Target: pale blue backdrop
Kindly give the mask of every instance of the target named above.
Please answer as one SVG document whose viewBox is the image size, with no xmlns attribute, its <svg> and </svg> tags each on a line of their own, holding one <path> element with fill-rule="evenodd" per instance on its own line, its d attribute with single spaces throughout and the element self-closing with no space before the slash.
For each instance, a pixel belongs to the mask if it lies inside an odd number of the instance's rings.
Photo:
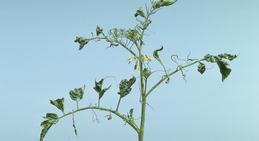
<svg viewBox="0 0 259 141">
<path fill-rule="evenodd" d="M 141 6 L 150 1 L 146 0 L 111 0 L 107 1 L 95 0 L 46 0 L 42 1 L 36 0 L 0 0 L 0 107 L 1 111 L 0 122 L 0 141 L 35 141 L 39 139 L 41 117 L 47 112 L 61 113 L 49 104 L 49 100 L 65 96 L 66 112 L 75 106 L 69 98 L 68 93 L 70 89 L 81 86 L 85 84 L 87 88 L 85 98 L 79 105 L 87 105 L 96 103 L 96 95 L 92 89 L 95 79 L 111 76 L 105 81 L 105 85 L 112 84 L 112 88 L 103 99 L 103 105 L 109 107 L 115 107 L 118 98 L 116 93 L 118 89 L 117 85 L 121 79 L 137 74 L 132 70 L 133 65 L 127 65 L 127 59 L 131 56 L 121 48 L 106 48 L 108 44 L 98 43 L 90 43 L 86 49 L 78 52 L 78 47 L 73 41 L 76 35 L 90 35 L 97 25 L 107 29 L 114 27 L 128 28 L 135 24 L 133 13 Z M 196 70 L 196 66 L 186 70 L 187 81 L 182 80 L 181 75 L 175 75 L 169 85 L 164 84 L 151 95 L 148 100 L 149 105 L 147 113 L 145 141 L 259 141 L 259 97 L 258 78 L 259 66 L 258 62 L 259 42 L 259 0 L 180 0 L 174 5 L 164 9 L 154 16 L 152 25 L 147 33 L 146 53 L 150 53 L 162 45 L 166 48 L 161 55 L 167 67 L 174 68 L 175 64 L 170 61 L 170 54 L 177 54 L 183 58 L 191 52 L 191 57 L 199 58 L 208 53 L 215 54 L 223 52 L 235 53 L 240 56 L 230 64 L 233 71 L 223 84 L 217 66 L 209 65 L 208 71 L 202 77 Z M 100 124 L 92 121 L 93 112 L 89 111 L 76 115 L 79 137 L 74 137 L 71 117 L 61 121 L 58 125 L 53 126 L 46 137 L 46 141 L 93 141 L 116 140 L 132 141 L 136 140 L 135 133 L 119 119 L 114 117 L 112 121 L 108 121 L 104 118 L 105 114 L 97 112 Z M 135 108 L 135 113 L 139 112 L 138 107 L 137 85 L 132 94 L 123 100 L 120 111 L 127 113 L 130 108 Z M 159 73 L 157 73 L 154 79 L 159 77 Z M 153 65 L 160 69 L 159 65 Z"/>
</svg>

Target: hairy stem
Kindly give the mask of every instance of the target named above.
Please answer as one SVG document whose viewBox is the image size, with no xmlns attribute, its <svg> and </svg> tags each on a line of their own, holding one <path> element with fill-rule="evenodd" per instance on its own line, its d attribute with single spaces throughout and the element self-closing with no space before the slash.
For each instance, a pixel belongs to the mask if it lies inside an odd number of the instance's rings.
<svg viewBox="0 0 259 141">
<path fill-rule="evenodd" d="M 60 117 L 58 118 L 61 119 L 70 115 L 72 115 L 78 112 L 88 110 L 96 110 L 108 112 L 113 114 L 117 116 L 130 125 L 137 133 L 139 132 L 139 128 L 138 127 L 133 121 L 128 119 L 127 116 L 120 113 L 111 109 L 101 107 L 93 106 L 87 106 L 89 107 L 80 108 L 71 112 L 67 113 Z"/>
<path fill-rule="evenodd" d="M 169 77 L 178 72 L 182 70 L 180 69 L 186 68 L 200 62 L 205 60 L 206 59 L 201 59 L 199 60 L 198 60 L 183 66 L 179 66 L 172 72 L 168 74 L 168 78 Z M 151 89 L 147 92 L 146 96 L 149 96 L 153 90 L 155 90 L 161 83 L 167 79 L 167 77 L 163 77 L 156 83 L 155 84 L 155 85 L 151 87 Z"/>
<path fill-rule="evenodd" d="M 120 97 L 119 99 L 116 107 L 116 111 L 118 111 L 120 103 L 122 98 Z"/>
</svg>

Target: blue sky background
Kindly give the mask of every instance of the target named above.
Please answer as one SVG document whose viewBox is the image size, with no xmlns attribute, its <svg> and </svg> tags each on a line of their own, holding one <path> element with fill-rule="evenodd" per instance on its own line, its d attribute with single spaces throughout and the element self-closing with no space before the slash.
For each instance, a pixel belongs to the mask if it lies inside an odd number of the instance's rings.
<svg viewBox="0 0 259 141">
<path fill-rule="evenodd" d="M 115 48 L 107 49 L 107 44 L 101 43 L 90 43 L 83 51 L 78 51 L 78 47 L 73 41 L 77 35 L 88 35 L 95 30 L 96 24 L 108 30 L 113 27 L 129 28 L 136 24 L 133 15 L 137 9 L 150 1 L 146 0 L 118 0 L 100 1 L 78 0 L 74 1 L 58 0 L 46 0 L 42 1 L 28 0 L 0 0 L 0 107 L 1 111 L 0 124 L 0 139 L 6 141 L 34 141 L 39 139 L 41 117 L 47 112 L 60 112 L 49 104 L 49 100 L 65 96 L 65 108 L 67 112 L 76 106 L 68 96 L 69 90 L 85 84 L 87 88 L 85 98 L 79 105 L 95 104 L 97 96 L 92 89 L 95 80 L 108 76 L 114 76 L 105 81 L 106 85 L 112 84 L 112 88 L 103 99 L 102 106 L 115 107 L 118 97 L 116 93 L 118 89 L 118 84 L 121 79 L 128 78 L 137 73 L 126 63 L 130 55 L 121 48 Z M 153 22 L 147 34 L 145 50 L 147 54 L 163 45 L 165 49 L 161 56 L 169 68 L 174 68 L 175 64 L 170 61 L 170 54 L 177 54 L 182 57 L 186 57 L 191 52 L 192 58 L 202 58 L 206 53 L 215 54 L 225 52 L 239 54 L 238 58 L 231 63 L 232 72 L 229 78 L 223 83 L 217 66 L 209 65 L 208 71 L 202 76 L 196 71 L 196 67 L 187 68 L 187 82 L 183 81 L 180 74 L 175 75 L 172 79 L 170 84 L 164 84 L 149 97 L 148 102 L 153 108 L 148 107 L 145 137 L 146 141 L 174 141 L 259 141 L 259 95 L 258 78 L 259 66 L 258 62 L 259 30 L 259 0 L 202 0 L 188 1 L 180 0 L 174 5 L 162 10 L 153 17 Z M 96 141 L 111 140 L 120 140 L 131 141 L 136 140 L 135 132 L 115 116 L 111 122 L 106 120 L 103 113 L 97 113 L 101 123 L 92 122 L 92 112 L 88 111 L 76 115 L 79 137 L 74 137 L 71 117 L 63 120 L 49 131 L 45 141 L 79 141 L 92 140 Z M 120 108 L 122 112 L 127 113 L 130 108 L 135 108 L 135 112 L 139 113 L 137 87 L 131 95 L 124 99 Z M 155 69 L 161 69 L 158 64 L 154 63 Z M 152 80 L 159 79 L 159 72 Z"/>
</svg>

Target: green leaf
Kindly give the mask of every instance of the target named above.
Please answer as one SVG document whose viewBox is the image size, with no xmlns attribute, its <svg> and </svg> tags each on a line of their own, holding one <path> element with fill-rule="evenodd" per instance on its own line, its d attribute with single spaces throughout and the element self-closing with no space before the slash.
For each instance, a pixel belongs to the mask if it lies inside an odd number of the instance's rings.
<svg viewBox="0 0 259 141">
<path fill-rule="evenodd" d="M 77 38 L 73 41 L 76 43 L 79 43 L 79 50 L 81 50 L 90 40 L 86 38 L 82 37 L 75 37 Z"/>
<path fill-rule="evenodd" d="M 216 63 L 216 58 L 213 56 L 209 54 L 208 54 L 204 56 L 204 58 L 207 62 L 212 63 Z"/>
<path fill-rule="evenodd" d="M 169 6 L 175 3 L 177 0 L 160 0 L 161 2 L 161 6 Z"/>
<path fill-rule="evenodd" d="M 46 120 L 42 122 L 41 125 L 42 128 L 40 136 L 40 141 L 43 141 L 45 136 L 50 128 L 53 124 L 54 123 L 50 123 Z"/>
<path fill-rule="evenodd" d="M 128 80 L 126 79 L 122 80 L 119 85 L 119 92 L 118 93 L 120 96 L 122 98 L 129 94 L 131 92 L 132 88 L 131 88 L 134 83 L 135 83 L 136 79 L 134 76 Z"/>
<path fill-rule="evenodd" d="M 63 112 L 61 113 L 64 113 L 64 98 L 60 98 L 62 99 L 50 100 L 50 103 L 56 107 Z"/>
<path fill-rule="evenodd" d="M 199 63 L 197 71 L 198 70 L 202 75 L 206 70 L 206 68 L 205 64 L 204 64 L 200 62 Z"/>
<path fill-rule="evenodd" d="M 99 36 L 102 32 L 103 34 L 103 29 L 98 26 L 96 28 L 96 35 Z"/>
<path fill-rule="evenodd" d="M 175 3 L 177 0 L 154 0 L 152 3 L 152 7 L 153 9 L 157 9 L 161 7 L 168 6 L 169 6 Z"/>
<path fill-rule="evenodd" d="M 147 78 L 151 75 L 151 71 L 149 69 L 145 68 L 143 70 L 143 75 L 145 79 L 149 79 Z"/>
<path fill-rule="evenodd" d="M 103 87 L 103 83 L 104 79 L 99 80 L 101 81 L 95 81 L 95 87 L 93 87 L 96 92 L 98 93 L 99 99 L 101 99 L 106 91 L 112 86 L 110 84 L 110 86 L 106 88 L 101 88 Z"/>
<path fill-rule="evenodd" d="M 136 17 L 140 16 L 145 18 L 145 15 L 143 10 L 142 9 L 138 9 L 135 14 L 134 16 Z"/>
<path fill-rule="evenodd" d="M 134 29 L 131 29 L 127 30 L 126 38 L 133 42 L 137 41 L 138 39 L 138 31 Z"/>
<path fill-rule="evenodd" d="M 48 131 L 52 125 L 57 123 L 59 119 L 57 115 L 54 113 L 47 113 L 45 117 L 44 117 L 45 119 L 42 123 L 41 121 L 41 126 L 42 128 L 40 136 L 40 141 L 44 141 L 43 140 Z"/>
<path fill-rule="evenodd" d="M 159 52 L 163 50 L 163 46 L 161 46 L 161 48 L 154 51 L 153 53 L 153 57 L 158 60 L 160 60 L 160 58 L 158 52 Z"/>
<path fill-rule="evenodd" d="M 83 98 L 85 87 L 86 86 L 84 86 L 80 88 L 76 88 L 70 91 L 69 94 L 71 99 L 78 102 L 79 101 Z"/>
<path fill-rule="evenodd" d="M 205 55 L 204 58 L 207 62 L 213 63 L 217 63 L 218 67 L 219 67 L 222 78 L 222 82 L 223 81 L 230 75 L 231 71 L 232 70 L 228 67 L 228 63 L 225 61 L 231 61 L 235 59 L 236 57 L 237 59 L 237 55 L 235 55 L 224 53 L 225 54 L 220 54 L 217 56 L 213 56 L 209 54 Z"/>
<path fill-rule="evenodd" d="M 222 78 L 222 82 L 223 81 L 228 77 L 231 72 L 231 69 L 227 67 L 229 65 L 227 63 L 221 60 L 218 60 L 217 63 L 218 67 L 219 67 Z"/>
<path fill-rule="evenodd" d="M 234 55 L 225 53 L 223 54 L 219 54 L 218 57 L 222 59 L 226 59 L 230 61 L 235 60 L 233 59 L 237 58 L 237 55 Z"/>
</svg>

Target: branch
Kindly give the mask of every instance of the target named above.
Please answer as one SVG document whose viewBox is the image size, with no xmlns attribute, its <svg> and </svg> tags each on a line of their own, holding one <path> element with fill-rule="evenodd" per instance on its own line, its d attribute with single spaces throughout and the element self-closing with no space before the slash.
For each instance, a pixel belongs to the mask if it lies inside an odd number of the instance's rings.
<svg viewBox="0 0 259 141">
<path fill-rule="evenodd" d="M 90 106 L 88 107 L 80 108 L 76 110 L 65 114 L 58 118 L 61 119 L 67 116 L 72 115 L 78 112 L 86 110 L 96 110 L 103 111 L 107 112 L 112 113 L 120 118 L 130 125 L 138 134 L 139 130 L 139 129 L 137 125 L 131 120 L 130 120 L 124 115 L 118 112 L 111 109 L 105 108 L 94 106 Z"/>
<path fill-rule="evenodd" d="M 179 66 L 172 72 L 168 74 L 168 77 L 169 77 L 176 73 L 180 71 L 184 68 L 186 68 L 200 62 L 205 60 L 206 59 L 201 59 L 199 60 L 198 60 L 183 66 Z M 162 77 L 153 87 L 150 87 L 152 88 L 148 91 L 146 96 L 147 96 L 155 89 L 164 81 L 168 78 L 166 77 Z"/>
</svg>

